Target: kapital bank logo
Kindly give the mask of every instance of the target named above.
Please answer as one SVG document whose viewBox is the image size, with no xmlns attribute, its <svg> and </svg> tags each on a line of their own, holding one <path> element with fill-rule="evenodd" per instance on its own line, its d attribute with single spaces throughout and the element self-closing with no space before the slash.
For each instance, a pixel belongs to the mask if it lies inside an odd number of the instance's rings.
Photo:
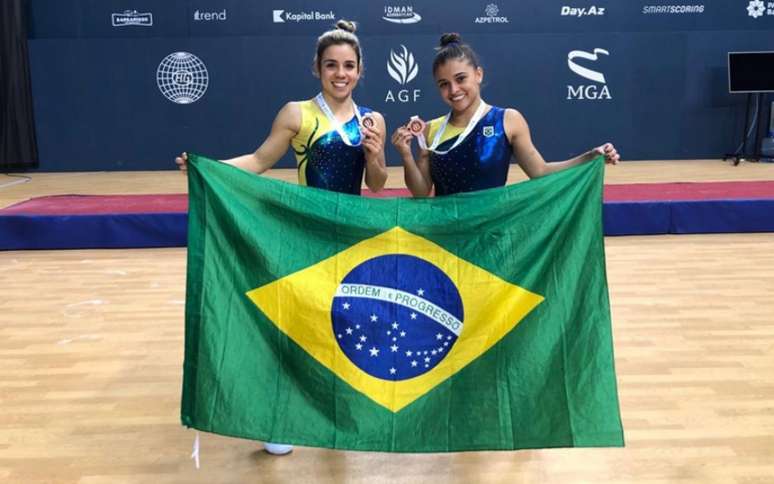
<svg viewBox="0 0 774 484">
<path fill-rule="evenodd" d="M 337 20 L 334 11 L 322 12 L 313 10 L 302 12 L 292 12 L 280 9 L 275 9 L 273 12 L 273 23 L 277 23 L 296 22 L 294 23 L 313 21 L 328 21 Z"/>
<path fill-rule="evenodd" d="M 391 48 L 387 64 L 387 71 L 390 77 L 402 86 L 405 86 L 415 79 L 418 74 L 419 66 L 414 57 L 413 53 L 408 50 L 405 45 L 401 45 L 397 52 Z M 421 97 L 421 90 L 403 88 L 396 91 L 388 90 L 385 98 L 385 102 L 400 102 L 405 103 L 411 101 L 415 102 Z"/>
<path fill-rule="evenodd" d="M 153 18 L 151 13 L 140 13 L 136 10 L 126 10 L 121 13 L 111 13 L 111 23 L 113 27 L 134 26 L 153 26 Z"/>
<path fill-rule="evenodd" d="M 607 56 L 610 54 L 606 49 L 596 48 L 592 52 L 588 52 L 579 50 L 574 50 L 568 53 L 567 58 L 567 62 L 568 66 L 572 72 L 585 79 L 593 82 L 593 84 L 585 84 L 567 85 L 567 100 L 612 100 L 605 76 L 602 72 L 597 71 L 579 64 L 575 59 L 581 59 L 596 62 L 599 58 L 599 54 Z"/>
<path fill-rule="evenodd" d="M 423 19 L 418 13 L 414 11 L 413 6 L 384 6 L 384 15 L 382 19 L 390 23 L 403 24 L 414 24 L 419 22 Z"/>
</svg>

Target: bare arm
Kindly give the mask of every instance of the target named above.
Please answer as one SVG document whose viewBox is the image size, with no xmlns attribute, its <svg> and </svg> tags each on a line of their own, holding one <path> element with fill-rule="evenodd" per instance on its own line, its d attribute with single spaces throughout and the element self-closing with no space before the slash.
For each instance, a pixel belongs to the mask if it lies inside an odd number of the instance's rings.
<svg viewBox="0 0 774 484">
<path fill-rule="evenodd" d="M 274 121 L 269 135 L 255 152 L 222 161 L 245 170 L 257 173 L 262 173 L 274 166 L 287 150 L 293 137 L 299 132 L 301 123 L 301 111 L 296 102 L 289 102 L 279 111 Z"/>
<path fill-rule="evenodd" d="M 414 158 L 412 151 L 411 144 L 414 137 L 410 130 L 405 126 L 401 126 L 395 132 L 392 137 L 392 142 L 400 154 L 404 165 L 404 178 L 406 185 L 409 189 L 414 197 L 424 197 L 430 194 L 433 184 L 430 173 L 429 156 L 429 151 L 421 150 L 417 159 Z"/>
<path fill-rule="evenodd" d="M 272 167 L 282 157 L 289 147 L 292 137 L 299 132 L 301 121 L 301 111 L 296 102 L 289 102 L 279 111 L 274 121 L 269 135 L 255 152 L 224 160 L 222 162 L 242 169 L 260 174 Z M 187 153 L 182 153 L 175 161 L 182 171 L 187 171 Z"/>
<path fill-rule="evenodd" d="M 525 118 L 517 111 L 513 109 L 507 109 L 505 115 L 505 130 L 513 148 L 513 152 L 520 166 L 530 178 L 537 178 L 569 168 L 589 161 L 603 154 L 607 163 L 616 164 L 621 159 L 612 144 L 607 143 L 577 156 L 564 161 L 547 163 L 532 143 L 530 132 Z"/>
<path fill-rule="evenodd" d="M 386 129 L 385 121 L 381 114 L 372 111 L 371 115 L 375 121 L 375 126 L 372 128 L 362 127 L 364 138 L 362 143 L 364 148 L 365 156 L 365 183 L 372 192 L 377 192 L 383 188 L 388 176 L 386 168 L 384 149 L 384 144 Z"/>
</svg>

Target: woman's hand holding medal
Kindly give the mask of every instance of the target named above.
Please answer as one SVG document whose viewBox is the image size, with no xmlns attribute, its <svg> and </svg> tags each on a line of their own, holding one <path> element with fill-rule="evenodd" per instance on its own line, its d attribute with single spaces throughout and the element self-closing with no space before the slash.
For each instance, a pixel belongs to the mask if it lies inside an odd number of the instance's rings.
<svg viewBox="0 0 774 484">
<path fill-rule="evenodd" d="M 427 124 L 417 116 L 413 116 L 406 125 L 398 128 L 393 135 L 391 140 L 393 144 L 402 156 L 411 156 L 411 144 L 412 138 L 416 137 L 419 139 L 424 140 L 424 132 Z"/>
<path fill-rule="evenodd" d="M 378 129 L 376 121 L 373 115 L 366 113 L 361 117 L 361 124 L 362 144 L 367 158 L 373 156 L 380 154 L 383 151 L 384 145 L 383 135 Z"/>
</svg>

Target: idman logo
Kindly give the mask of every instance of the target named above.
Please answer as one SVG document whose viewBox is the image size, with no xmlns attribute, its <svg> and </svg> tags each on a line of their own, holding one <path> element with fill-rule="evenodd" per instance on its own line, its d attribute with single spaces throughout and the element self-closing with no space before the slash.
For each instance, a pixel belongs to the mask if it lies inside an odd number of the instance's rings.
<svg viewBox="0 0 774 484">
<path fill-rule="evenodd" d="M 567 100 L 611 100 L 612 98 L 603 73 L 591 69 L 583 66 L 577 63 L 575 59 L 584 59 L 592 61 L 598 61 L 598 54 L 609 55 L 607 50 L 599 48 L 595 48 L 593 52 L 588 52 L 577 50 L 572 51 L 568 54 L 567 59 L 568 66 L 571 71 L 583 78 L 592 81 L 597 84 L 573 85 L 567 85 Z"/>
<path fill-rule="evenodd" d="M 157 69 L 157 84 L 162 94 L 169 100 L 178 104 L 188 104 L 198 101 L 205 93 L 208 86 L 208 72 L 204 63 L 196 55 L 186 52 L 175 52 L 165 57 L 160 63 Z"/>
<path fill-rule="evenodd" d="M 134 26 L 152 26 L 153 22 L 152 13 L 140 13 L 136 10 L 126 10 L 122 13 L 111 13 L 111 23 L 113 27 Z"/>
<path fill-rule="evenodd" d="M 414 24 L 419 22 L 423 19 L 418 13 L 413 11 L 413 6 L 384 6 L 384 15 L 382 19 L 388 22 L 399 24 Z"/>
<path fill-rule="evenodd" d="M 413 378 L 434 369 L 451 350 L 463 330 L 463 307 L 459 292 L 450 278 L 434 265 L 417 257 L 400 254 L 390 254 L 370 259 L 355 267 L 341 282 L 334 297 L 331 310 L 334 334 L 341 350 L 358 368 L 376 378 L 397 381 Z M 407 278 L 400 278 L 397 274 L 412 274 Z"/>
<path fill-rule="evenodd" d="M 418 65 L 412 53 L 402 44 L 400 49 L 397 53 L 391 49 L 389 58 L 387 64 L 387 69 L 389 76 L 402 86 L 405 86 L 418 76 Z M 411 101 L 416 102 L 420 97 L 421 93 L 421 89 L 401 89 L 395 92 L 389 89 L 385 98 L 385 102 L 400 102 L 405 103 Z"/>
</svg>

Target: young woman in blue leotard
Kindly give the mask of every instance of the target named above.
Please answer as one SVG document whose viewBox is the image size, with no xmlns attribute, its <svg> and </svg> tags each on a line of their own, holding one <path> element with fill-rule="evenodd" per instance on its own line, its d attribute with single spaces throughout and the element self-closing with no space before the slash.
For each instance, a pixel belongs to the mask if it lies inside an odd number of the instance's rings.
<svg viewBox="0 0 774 484">
<path fill-rule="evenodd" d="M 613 144 L 606 143 L 566 161 L 547 163 L 532 143 L 527 122 L 517 110 L 486 105 L 481 97 L 480 88 L 483 77 L 483 70 L 475 53 L 456 33 L 443 34 L 433 66 L 433 74 L 442 99 L 452 108 L 448 115 L 434 119 L 426 124 L 414 118 L 408 124 L 397 129 L 392 137 L 392 142 L 403 158 L 405 183 L 414 196 L 428 196 L 434 187 L 437 196 L 497 187 L 505 185 L 511 159 L 515 158 L 517 162 L 530 178 L 536 178 L 589 161 L 599 155 L 604 155 L 607 163 L 616 164 L 620 158 Z M 416 137 L 420 146 L 419 156 L 415 159 L 410 143 Z"/>
</svg>

